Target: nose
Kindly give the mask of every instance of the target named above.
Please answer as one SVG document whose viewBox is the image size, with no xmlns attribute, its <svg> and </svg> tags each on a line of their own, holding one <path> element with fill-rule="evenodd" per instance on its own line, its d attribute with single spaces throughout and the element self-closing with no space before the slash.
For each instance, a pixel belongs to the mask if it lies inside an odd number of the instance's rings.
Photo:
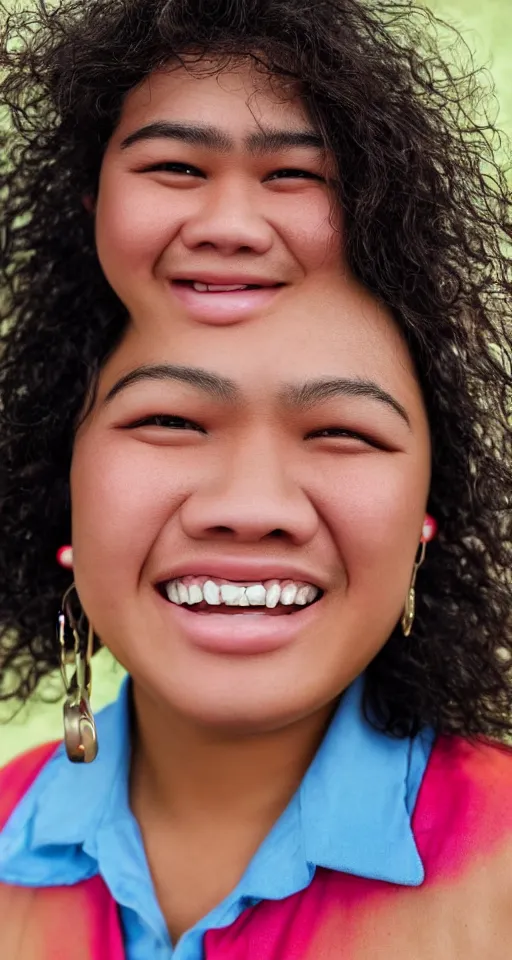
<svg viewBox="0 0 512 960">
<path fill-rule="evenodd" d="M 188 217 L 181 229 L 182 242 L 189 249 L 210 248 L 225 256 L 247 252 L 263 255 L 271 248 L 273 240 L 273 230 L 257 198 L 257 187 L 245 181 L 238 180 L 234 182 L 223 179 L 215 183 L 210 183 L 197 195 L 198 203 L 195 213 Z"/>
<path fill-rule="evenodd" d="M 314 537 L 319 525 L 319 518 L 314 506 L 301 486 L 290 476 L 289 469 L 275 450 L 270 450 L 268 445 L 248 444 L 222 463 L 221 470 L 210 479 L 204 481 L 184 502 L 181 509 L 181 523 L 185 535 L 196 540 L 229 540 L 236 543 L 255 543 L 267 540 L 281 539 L 295 545 L 304 545 Z"/>
</svg>

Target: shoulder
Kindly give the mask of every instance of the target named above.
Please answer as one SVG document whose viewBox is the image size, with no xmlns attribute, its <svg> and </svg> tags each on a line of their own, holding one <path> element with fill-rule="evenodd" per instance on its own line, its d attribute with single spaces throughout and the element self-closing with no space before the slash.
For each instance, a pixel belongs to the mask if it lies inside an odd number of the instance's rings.
<svg viewBox="0 0 512 960">
<path fill-rule="evenodd" d="M 490 793 L 489 800 L 496 799 L 504 794 L 508 797 L 512 781 L 512 747 L 485 739 L 469 741 L 459 737 L 445 737 L 436 739 L 427 769 L 427 780 L 429 777 L 433 787 L 440 787 L 443 782 L 445 790 L 460 792 L 467 791 L 484 796 Z M 512 811 L 512 795 L 510 795 L 510 806 Z"/>
<path fill-rule="evenodd" d="M 14 809 L 29 789 L 45 765 L 51 759 L 60 742 L 49 742 L 41 745 L 18 756 L 0 770 L 0 830 L 2 830 Z"/>
<path fill-rule="evenodd" d="M 456 737 L 439 737 L 435 743 L 420 790 L 413 818 L 413 830 L 423 862 L 436 862 L 445 869 L 460 867 L 465 859 L 480 854 L 485 856 L 506 848 L 510 857 L 512 850 L 512 748 L 488 741 L 480 740 L 472 742 Z"/>
</svg>

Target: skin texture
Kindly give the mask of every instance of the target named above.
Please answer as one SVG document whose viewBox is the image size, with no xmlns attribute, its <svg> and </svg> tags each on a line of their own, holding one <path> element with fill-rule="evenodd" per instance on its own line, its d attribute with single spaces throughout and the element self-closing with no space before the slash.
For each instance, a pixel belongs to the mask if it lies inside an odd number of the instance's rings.
<svg viewBox="0 0 512 960">
<path fill-rule="evenodd" d="M 286 724 L 327 704 L 367 665 L 387 639 L 401 612 L 422 527 L 429 480 L 429 436 L 420 394 L 406 350 L 389 317 L 355 283 L 341 283 L 330 305 L 325 298 L 313 332 L 308 321 L 314 306 L 301 298 L 294 313 L 221 329 L 176 319 L 171 328 L 134 327 L 103 370 L 94 409 L 77 434 L 72 470 L 74 571 L 81 598 L 99 636 L 150 694 L 193 722 L 258 730 Z M 262 657 L 234 659 L 214 656 L 184 644 L 171 607 L 156 594 L 154 585 L 192 561 L 200 572 L 208 573 L 208 559 L 225 558 L 298 564 L 326 592 L 308 631 L 289 646 Z M 388 404 L 367 398 L 335 398 L 299 412 L 278 401 L 280 385 L 338 376 L 372 379 L 407 409 L 411 427 Z M 106 405 L 105 396 L 120 378 L 137 367 L 155 363 L 197 367 L 233 380 L 241 390 L 240 402 L 220 401 L 193 386 L 177 382 L 138 382 L 123 389 Z M 178 416 L 199 426 L 200 430 L 133 424 L 154 415 Z M 317 436 L 329 428 L 369 435 L 382 449 L 355 437 Z"/>
<path fill-rule="evenodd" d="M 384 2 L 371 6 L 340 0 L 324 4 L 287 0 L 227 2 L 213 8 L 202 0 L 136 0 L 127 7 L 123 0 L 67 0 L 63 5 L 18 6 L 0 34 L 1 88 L 10 127 L 4 138 L 5 162 L 0 179 L 6 255 L 0 266 L 3 327 L 0 371 L 0 518 L 4 547 L 0 560 L 0 645 L 10 682 L 0 686 L 0 700 L 25 700 L 57 664 L 53 617 L 70 575 L 54 562 L 58 548 L 71 540 L 69 469 L 73 438 L 91 380 L 123 336 L 129 321 L 125 307 L 105 280 L 96 254 L 93 210 L 104 156 L 130 92 L 170 58 L 198 49 L 212 57 L 251 53 L 273 75 L 297 79 L 314 122 L 336 161 L 336 196 L 343 211 L 343 241 L 351 271 L 391 312 L 405 336 L 421 384 L 432 433 L 432 475 L 427 509 L 438 520 L 439 536 L 430 547 L 418 584 L 416 615 L 411 643 L 404 643 L 399 624 L 367 671 L 364 706 L 379 728 L 402 738 L 432 725 L 438 733 L 500 737 L 508 731 L 511 712 L 510 658 L 501 653 L 511 647 L 509 578 L 511 541 L 506 531 L 510 488 L 510 339 L 507 321 L 512 283 L 505 251 L 511 231 L 506 171 L 494 157 L 499 135 L 494 122 L 482 123 L 482 93 L 455 31 L 447 31 L 426 10 Z M 154 251 L 145 274 L 148 310 L 136 310 L 137 322 L 169 323 L 181 309 L 156 277 Z M 159 185 L 159 204 L 152 209 L 151 223 L 164 207 L 172 218 L 171 190 Z M 316 283 L 315 312 L 322 310 L 323 284 Z M 216 252 L 209 240 L 192 251 L 196 255 Z M 127 225 L 118 240 L 136 242 Z M 128 185 L 135 176 L 126 178 L 123 203 L 130 203 Z M 250 180 L 265 192 L 268 178 Z M 240 207 L 225 203 L 226 218 Z M 118 279 L 130 287 L 129 268 Z M 102 254 L 115 254 L 114 242 Z M 454 51 L 459 68 L 449 65 Z"/>
<path fill-rule="evenodd" d="M 280 154 L 250 154 L 242 144 L 261 129 L 311 129 L 299 101 L 280 100 L 247 70 L 207 77 L 180 71 L 159 74 L 129 96 L 103 165 L 96 216 L 97 247 L 108 280 L 132 312 L 129 330 L 101 372 L 95 399 L 76 436 L 71 474 L 74 575 L 82 603 L 99 637 L 132 675 L 136 721 L 131 776 L 131 804 L 140 826 L 155 887 L 173 941 L 233 889 L 254 853 L 296 789 L 315 752 L 338 697 L 383 647 L 401 614 L 422 529 L 430 479 L 430 441 L 426 412 L 410 355 L 391 315 L 352 276 L 343 256 L 340 223 L 333 217 L 328 158 L 297 147 Z M 247 579 L 271 579 L 271 565 L 292 566 L 300 579 L 322 588 L 322 599 L 294 621 L 292 642 L 264 653 L 242 655 L 203 648 L 190 641 L 176 607 L 162 597 L 157 586 L 184 571 L 207 575 L 218 561 L 231 562 L 235 581 L 238 563 L 268 564 L 264 575 Z M 243 268 L 286 284 L 266 309 L 200 316 L 174 296 L 168 279 L 205 270 L 234 273 Z M 147 124 L 164 120 L 216 124 L 235 146 L 218 152 L 160 138 L 119 148 L 123 140 Z M 372 385 L 389 399 L 332 392 L 302 405 L 289 399 L 307 382 L 339 379 Z M 229 382 L 222 396 L 186 380 L 189 367 Z M 159 160 L 196 164 L 206 175 L 146 170 Z M 135 370 L 172 366 L 177 377 L 133 377 Z M 226 634 L 238 641 L 243 614 L 226 617 Z M 304 168 L 315 176 L 274 176 L 290 166 Z"/>
<path fill-rule="evenodd" d="M 320 306 L 298 298 L 295 311 L 231 326 L 199 325 L 182 317 L 167 325 L 135 324 L 102 372 L 95 406 L 77 433 L 71 474 L 75 579 L 84 608 L 100 638 L 133 676 L 137 729 L 132 770 L 132 807 L 139 821 L 157 894 L 174 940 L 233 889 L 255 851 L 297 787 L 317 747 L 338 695 L 382 648 L 401 613 L 422 528 L 429 482 L 430 460 L 428 428 L 420 392 L 405 345 L 388 314 L 353 281 L 343 280 Z M 203 573 L 213 559 L 294 564 L 326 592 L 288 646 L 259 656 L 228 656 L 197 648 L 183 634 L 174 608 L 158 594 L 155 584 L 192 562 Z M 373 380 L 407 411 L 410 427 L 389 404 L 366 397 L 336 397 L 300 410 L 279 401 L 281 385 L 337 377 Z M 157 363 L 199 368 L 234 381 L 241 392 L 237 403 L 222 401 L 193 386 L 175 381 L 139 381 L 118 392 L 108 404 L 104 399 L 119 380 L 138 367 Z M 185 429 L 174 429 L 167 420 L 146 421 L 153 417 L 183 417 Z M 313 311 L 317 319 L 314 331 L 309 321 Z"/>
<path fill-rule="evenodd" d="M 339 215 L 334 212 L 331 184 L 333 166 L 321 148 L 308 145 L 251 147 L 250 139 L 268 131 L 316 133 L 293 89 L 284 90 L 243 62 L 238 68 L 211 75 L 212 63 L 170 69 L 156 73 L 126 97 L 118 128 L 108 146 L 102 167 L 96 213 L 96 239 L 99 258 L 108 281 L 132 314 L 164 318 L 190 312 L 172 293 L 169 280 L 212 272 L 233 276 L 242 273 L 284 285 L 275 302 L 284 310 L 297 291 L 320 290 L 340 273 Z M 227 141 L 225 146 L 203 145 L 157 136 L 122 146 L 137 131 L 163 122 L 217 128 Z M 231 315 L 216 322 L 236 322 L 240 317 Z M 269 313 L 267 305 L 256 313 Z"/>
</svg>

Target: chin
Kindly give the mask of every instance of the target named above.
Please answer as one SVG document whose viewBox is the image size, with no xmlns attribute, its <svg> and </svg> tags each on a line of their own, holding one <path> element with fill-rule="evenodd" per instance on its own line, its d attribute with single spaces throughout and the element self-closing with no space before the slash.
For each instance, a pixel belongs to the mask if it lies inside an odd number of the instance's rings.
<svg viewBox="0 0 512 960">
<path fill-rule="evenodd" d="M 162 707 L 169 711 L 170 716 L 179 717 L 183 723 L 233 735 L 253 735 L 279 729 L 318 709 L 317 703 L 309 703 L 307 697 L 294 696 L 289 698 L 293 685 L 288 684 L 288 698 L 283 693 L 282 686 L 267 682 L 263 685 L 257 681 L 241 683 L 229 676 L 222 678 L 218 676 L 213 683 L 211 676 L 202 683 L 197 682 L 199 678 L 195 677 L 193 682 L 180 682 L 175 675 L 167 684 L 162 684 L 162 674 L 151 683 L 153 699 L 158 699 Z M 147 691 L 149 686 L 147 677 L 144 686 Z"/>
</svg>

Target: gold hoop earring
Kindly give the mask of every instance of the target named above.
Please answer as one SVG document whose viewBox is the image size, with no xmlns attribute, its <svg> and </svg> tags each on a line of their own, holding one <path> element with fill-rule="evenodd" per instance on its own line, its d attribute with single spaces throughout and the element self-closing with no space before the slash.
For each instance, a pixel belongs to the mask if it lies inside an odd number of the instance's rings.
<svg viewBox="0 0 512 960">
<path fill-rule="evenodd" d="M 420 553 L 418 558 L 414 563 L 411 581 L 405 603 L 404 611 L 402 615 L 401 622 L 402 630 L 405 637 L 409 637 L 411 633 L 415 617 L 416 597 L 415 585 L 418 571 L 424 561 L 426 553 L 426 542 L 422 540 L 420 547 Z"/>
<path fill-rule="evenodd" d="M 69 760 L 76 763 L 90 763 L 97 757 L 98 747 L 96 727 L 89 700 L 91 693 L 91 659 L 93 651 L 94 635 L 92 625 L 88 622 L 86 642 L 81 638 L 79 625 L 73 613 L 70 600 L 72 591 L 76 589 L 74 582 L 64 594 L 57 622 L 57 635 L 60 657 L 60 668 L 67 697 L 63 706 L 64 727 L 64 742 Z M 67 647 L 66 639 L 70 632 L 73 639 L 73 646 L 71 652 Z M 71 665 L 74 669 L 70 680 L 68 677 L 67 669 Z"/>
</svg>

